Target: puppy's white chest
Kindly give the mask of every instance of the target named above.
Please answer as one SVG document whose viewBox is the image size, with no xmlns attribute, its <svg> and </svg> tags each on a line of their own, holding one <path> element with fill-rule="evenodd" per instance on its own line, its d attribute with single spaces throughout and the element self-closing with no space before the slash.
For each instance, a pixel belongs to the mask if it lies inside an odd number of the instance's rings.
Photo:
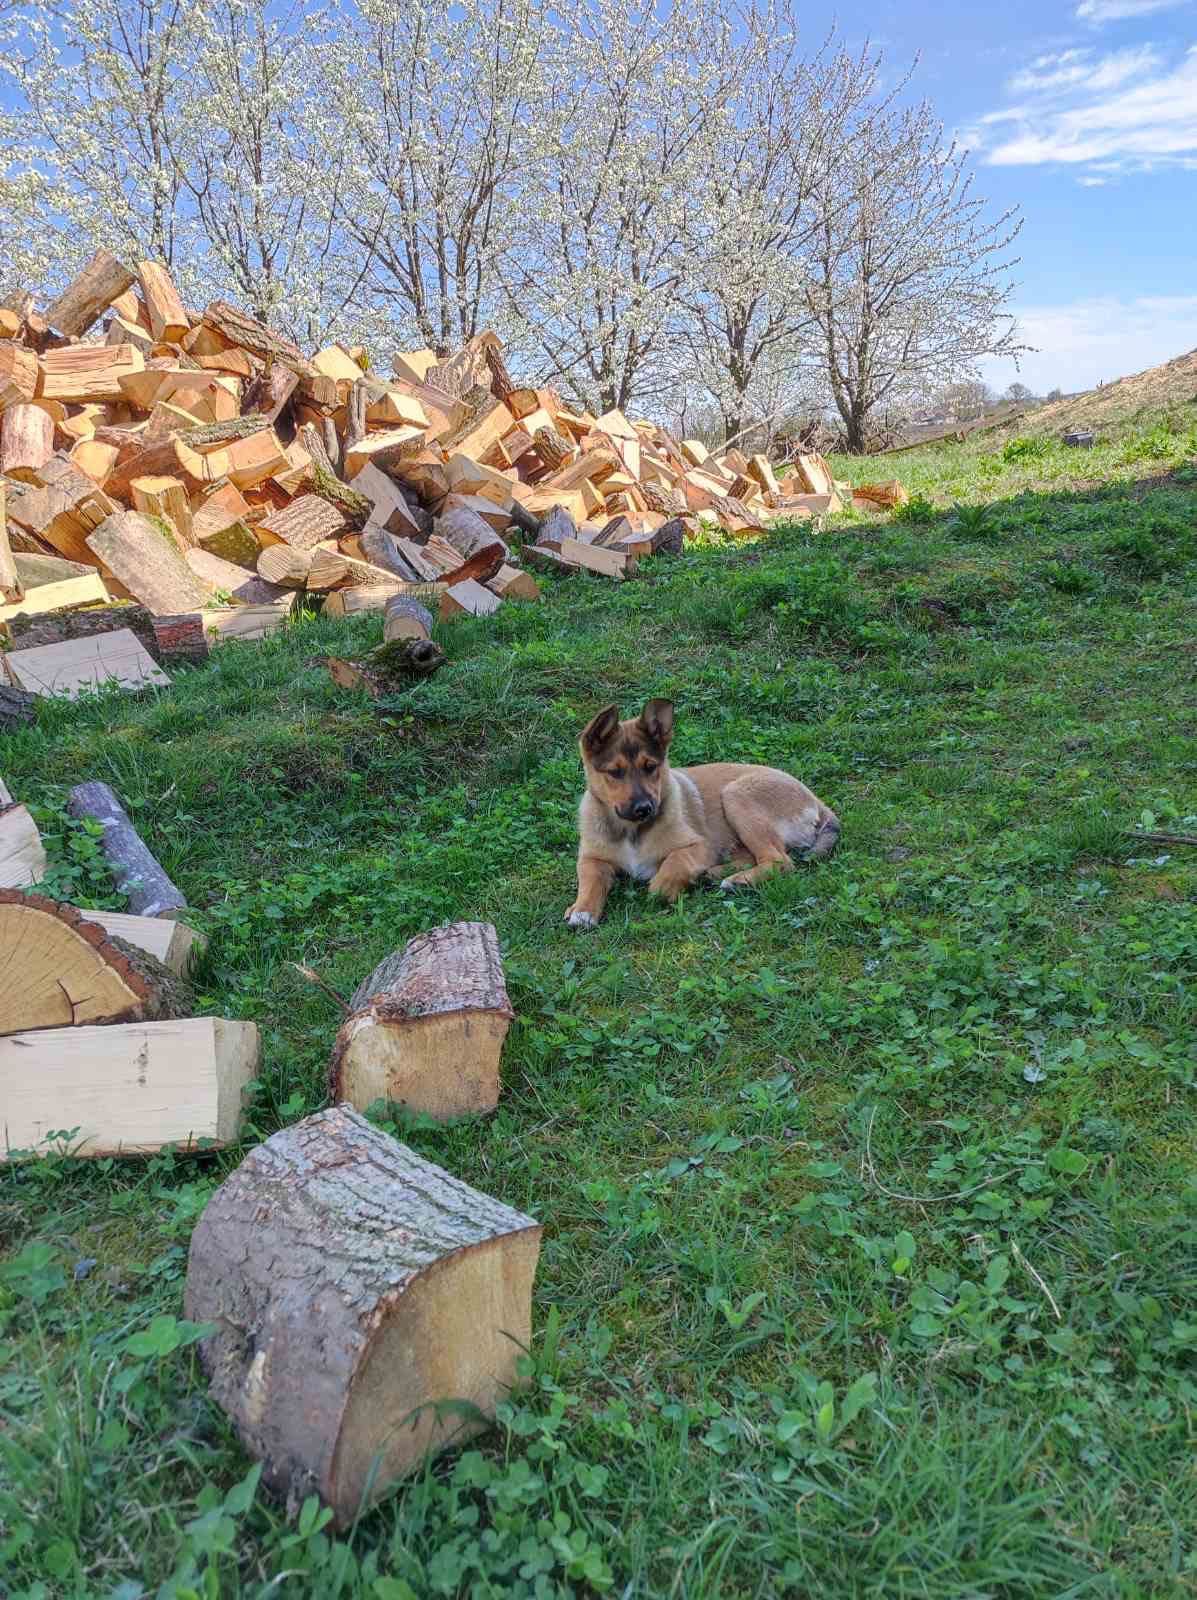
<svg viewBox="0 0 1197 1600">
<path fill-rule="evenodd" d="M 624 839 L 618 846 L 617 863 L 621 871 L 633 878 L 642 881 L 648 881 L 656 874 L 660 859 L 646 852 L 643 846 L 632 839 Z"/>
</svg>

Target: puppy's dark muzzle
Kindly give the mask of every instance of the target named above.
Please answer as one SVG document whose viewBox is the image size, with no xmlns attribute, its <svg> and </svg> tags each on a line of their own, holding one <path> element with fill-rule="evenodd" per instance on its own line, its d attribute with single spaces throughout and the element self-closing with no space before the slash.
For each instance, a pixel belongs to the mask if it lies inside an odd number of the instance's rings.
<svg viewBox="0 0 1197 1600">
<path fill-rule="evenodd" d="M 619 810 L 617 814 L 624 820 L 641 823 L 651 820 L 656 814 L 656 805 L 650 800 L 645 799 L 636 802 L 627 808 Z"/>
</svg>

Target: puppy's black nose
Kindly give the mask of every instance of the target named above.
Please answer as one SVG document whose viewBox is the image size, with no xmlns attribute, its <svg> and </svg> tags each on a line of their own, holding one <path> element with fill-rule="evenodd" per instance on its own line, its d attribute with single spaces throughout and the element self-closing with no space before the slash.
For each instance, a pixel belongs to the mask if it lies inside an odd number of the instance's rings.
<svg viewBox="0 0 1197 1600">
<path fill-rule="evenodd" d="M 648 820 L 654 813 L 654 804 L 648 800 L 643 800 L 634 804 L 631 811 L 632 819 L 638 822 Z"/>
</svg>

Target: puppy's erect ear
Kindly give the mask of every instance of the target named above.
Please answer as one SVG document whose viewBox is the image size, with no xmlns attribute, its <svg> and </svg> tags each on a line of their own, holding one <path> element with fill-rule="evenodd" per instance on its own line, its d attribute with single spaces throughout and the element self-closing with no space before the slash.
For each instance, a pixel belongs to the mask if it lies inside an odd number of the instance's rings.
<svg viewBox="0 0 1197 1600">
<path fill-rule="evenodd" d="M 639 718 L 639 724 L 649 738 L 663 749 L 669 746 L 673 733 L 675 712 L 673 703 L 666 699 L 654 698 L 647 703 Z"/>
<path fill-rule="evenodd" d="M 589 755 L 593 756 L 609 741 L 619 724 L 619 708 L 615 705 L 610 705 L 596 715 L 584 730 L 581 736 L 581 743 L 584 751 Z"/>
</svg>

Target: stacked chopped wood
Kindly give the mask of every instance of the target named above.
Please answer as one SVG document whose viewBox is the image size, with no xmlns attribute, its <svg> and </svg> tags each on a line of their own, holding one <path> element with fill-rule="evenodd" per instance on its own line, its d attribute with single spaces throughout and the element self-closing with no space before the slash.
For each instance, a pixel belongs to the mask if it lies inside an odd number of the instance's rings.
<svg viewBox="0 0 1197 1600">
<path fill-rule="evenodd" d="M 433 586 L 440 617 L 480 616 L 540 592 L 523 558 L 542 570 L 591 572 L 622 579 L 646 553 L 675 549 L 702 521 L 748 536 L 776 517 L 800 515 L 835 490 L 821 457 L 798 457 L 798 494 L 780 487 L 765 457 L 716 452 L 613 410 L 597 416 L 567 406 L 552 389 L 519 388 L 510 377 L 499 337 L 485 331 L 447 359 L 425 349 L 397 356 L 389 379 L 367 373 L 364 353 L 334 344 L 309 355 L 227 302 L 186 308 L 164 266 L 147 260 L 131 267 L 102 250 L 44 311 L 10 311 L 0 323 L 0 619 L 13 643 L 28 618 L 114 600 L 136 602 L 152 619 L 143 645 L 153 660 L 200 660 L 207 640 L 258 637 L 283 625 L 304 590 L 342 614 L 379 609 L 409 585 Z M 159 682 L 143 651 L 125 642 L 88 674 L 74 661 L 40 657 L 18 681 L 40 692 L 71 692 L 107 677 L 136 684 Z"/>
<path fill-rule="evenodd" d="M 70 792 L 69 810 L 100 825 L 100 847 L 131 908 L 130 914 L 85 911 L 30 891 L 46 873 L 47 859 L 33 818 L 0 781 L 0 1038 L 0 1106 L 4 1107 L 0 1165 L 16 1151 L 41 1152 L 52 1146 L 83 1156 L 149 1153 L 169 1144 L 190 1150 L 230 1143 L 239 1133 L 244 1092 L 259 1063 L 259 1037 L 254 1023 L 191 1015 L 196 1000 L 188 980 L 193 961 L 203 949 L 202 937 L 177 919 L 186 902 L 138 836 L 116 796 L 104 783 L 85 783 Z"/>
</svg>

